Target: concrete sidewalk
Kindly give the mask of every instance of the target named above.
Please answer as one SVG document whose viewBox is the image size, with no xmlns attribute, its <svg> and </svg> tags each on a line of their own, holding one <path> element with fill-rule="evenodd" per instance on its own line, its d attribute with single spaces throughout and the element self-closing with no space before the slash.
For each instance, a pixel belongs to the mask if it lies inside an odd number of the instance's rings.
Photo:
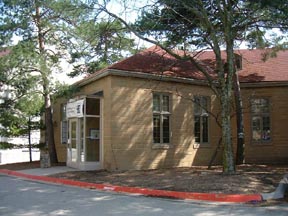
<svg viewBox="0 0 288 216">
<path fill-rule="evenodd" d="M 43 168 L 36 168 L 32 169 L 20 170 L 18 172 L 25 174 L 40 176 L 45 176 L 54 174 L 67 172 L 72 171 L 79 171 L 79 170 L 65 166 L 53 166 L 55 167 Z"/>
</svg>

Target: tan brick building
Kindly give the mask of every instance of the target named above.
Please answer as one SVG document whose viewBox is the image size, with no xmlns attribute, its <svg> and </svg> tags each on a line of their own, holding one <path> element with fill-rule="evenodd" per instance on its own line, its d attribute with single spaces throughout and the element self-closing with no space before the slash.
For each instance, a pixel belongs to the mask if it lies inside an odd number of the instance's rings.
<svg viewBox="0 0 288 216">
<path fill-rule="evenodd" d="M 81 90 L 71 98 L 58 100 L 54 105 L 55 140 L 59 161 L 66 162 L 70 166 L 85 170 L 92 169 L 122 170 L 133 169 L 151 169 L 163 167 L 188 167 L 194 165 L 207 165 L 216 149 L 221 132 L 215 118 L 220 111 L 218 99 L 208 86 L 203 76 L 192 63 L 175 59 L 156 47 L 151 48 L 104 69 L 76 83 Z M 288 52 L 279 52 L 277 58 L 270 58 L 265 62 L 261 60 L 263 51 L 259 50 L 240 50 L 236 53 L 241 57 L 238 67 L 240 67 L 238 72 L 241 83 L 244 108 L 244 117 L 246 145 L 245 154 L 247 163 L 288 163 L 288 132 L 287 128 L 288 116 Z M 198 58 L 205 63 L 213 64 L 213 56 L 209 51 Z M 216 158 L 215 163 L 221 163 L 221 149 Z M 233 123 L 234 138 L 236 134 L 236 123 Z M 236 146 L 236 137 L 233 142 Z"/>
</svg>

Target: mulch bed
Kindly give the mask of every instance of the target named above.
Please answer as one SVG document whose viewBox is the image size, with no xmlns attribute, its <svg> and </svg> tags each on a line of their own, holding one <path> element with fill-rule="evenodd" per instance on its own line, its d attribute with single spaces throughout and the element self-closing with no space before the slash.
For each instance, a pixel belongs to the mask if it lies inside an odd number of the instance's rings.
<svg viewBox="0 0 288 216">
<path fill-rule="evenodd" d="M 100 171 L 78 171 L 52 175 L 54 177 L 97 183 L 125 186 L 150 188 L 154 189 L 178 191 L 211 193 L 242 194 L 267 193 L 274 191 L 285 174 L 288 173 L 288 166 L 271 166 L 249 165 L 245 165 L 241 166 L 238 166 L 237 173 L 233 175 L 223 175 L 221 167 L 216 167 L 208 171 L 206 167 L 177 168 L 139 171 L 114 172 Z"/>
<path fill-rule="evenodd" d="M 62 173 L 51 175 L 52 177 L 70 179 L 95 183 L 125 186 L 149 188 L 154 189 L 178 191 L 212 193 L 241 194 L 267 193 L 275 190 L 284 175 L 288 173 L 288 165 L 242 165 L 237 167 L 237 173 L 233 175 L 223 175 L 221 167 L 214 167 L 210 170 L 205 167 L 177 168 L 139 171 L 127 171 L 123 172 L 117 171 L 112 172 L 104 171 L 77 171 Z M 41 167 L 39 160 L 31 163 L 21 163 L 0 165 L 0 169 L 21 170 Z M 61 165 L 62 167 L 66 163 L 61 163 L 59 164 L 53 164 L 53 166 Z"/>
<path fill-rule="evenodd" d="M 26 162 L 18 163 L 8 164 L 0 165 L 0 169 L 3 169 L 16 170 L 16 171 L 19 170 L 29 169 L 38 168 L 40 167 L 40 161 L 32 161 L 34 162 L 29 163 L 31 162 Z"/>
<path fill-rule="evenodd" d="M 26 162 L 16 163 L 0 165 L 0 169 L 5 169 L 14 170 L 18 171 L 16 170 L 22 170 L 29 169 L 40 168 L 40 161 L 33 161 L 31 162 Z M 64 166 L 67 164 L 65 163 L 59 163 L 55 164 L 52 164 L 52 166 Z"/>
</svg>

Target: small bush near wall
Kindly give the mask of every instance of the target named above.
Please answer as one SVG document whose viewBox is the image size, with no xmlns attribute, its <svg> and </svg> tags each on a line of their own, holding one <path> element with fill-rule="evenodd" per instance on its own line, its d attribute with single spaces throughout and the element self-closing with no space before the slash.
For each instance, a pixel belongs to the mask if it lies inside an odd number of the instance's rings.
<svg viewBox="0 0 288 216">
<path fill-rule="evenodd" d="M 15 144 L 13 144 L 6 142 L 0 142 L 0 149 L 4 150 L 7 149 L 13 149 L 15 146 Z"/>
<path fill-rule="evenodd" d="M 5 142 L 0 142 L 0 149 L 3 150 L 10 149 L 14 149 L 29 148 L 29 145 L 16 144 Z M 38 144 L 32 144 L 31 147 L 34 148 L 41 148 L 45 146 L 45 143 L 40 143 Z"/>
</svg>

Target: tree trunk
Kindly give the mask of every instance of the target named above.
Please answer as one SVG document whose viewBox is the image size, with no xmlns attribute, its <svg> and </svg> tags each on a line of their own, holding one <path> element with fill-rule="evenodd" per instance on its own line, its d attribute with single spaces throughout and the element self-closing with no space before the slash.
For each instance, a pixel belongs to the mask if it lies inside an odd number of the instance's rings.
<svg viewBox="0 0 288 216">
<path fill-rule="evenodd" d="M 30 163 L 32 163 L 32 150 L 31 135 L 31 119 L 29 116 L 28 123 L 28 136 L 29 150 L 29 155 Z"/>
<path fill-rule="evenodd" d="M 244 163 L 245 157 L 245 138 L 244 133 L 243 114 L 243 107 L 241 94 L 240 85 L 237 72 L 234 75 L 234 93 L 236 109 L 236 113 L 237 131 L 237 143 L 236 160 L 236 164 L 239 165 Z"/>
<path fill-rule="evenodd" d="M 221 100 L 222 110 L 221 114 L 222 120 L 222 140 L 224 149 L 223 156 L 223 169 L 224 173 L 228 174 L 232 174 L 236 171 L 235 167 L 234 158 L 232 136 L 231 111 L 231 104 L 233 84 L 233 77 L 235 73 L 234 60 L 234 36 L 232 31 L 233 27 L 232 3 L 231 1 L 223 1 L 223 14 L 224 34 L 226 45 L 227 63 L 226 61 L 227 66 L 225 80 L 225 85 L 222 86 Z"/>
<path fill-rule="evenodd" d="M 36 12 L 35 19 L 35 23 L 37 27 L 38 35 L 38 42 L 40 53 L 40 57 L 42 62 L 40 64 L 42 80 L 43 94 L 45 102 L 45 127 L 46 125 L 45 136 L 46 146 L 48 147 L 50 159 L 51 163 L 58 163 L 58 161 L 55 144 L 54 137 L 53 119 L 52 115 L 51 102 L 49 87 L 49 79 L 48 79 L 50 72 L 51 74 L 50 69 L 47 68 L 47 64 L 45 56 L 45 51 L 44 36 L 41 24 L 41 18 L 40 9 L 38 5 L 36 3 L 35 12 Z"/>
<path fill-rule="evenodd" d="M 48 94 L 49 95 L 45 95 L 45 117 L 46 133 L 45 131 L 46 139 L 46 146 L 48 146 L 49 154 L 51 163 L 58 163 L 58 161 L 55 144 L 54 135 L 53 119 L 52 115 L 51 104 L 50 95 Z"/>
<path fill-rule="evenodd" d="M 224 148 L 223 151 L 223 172 L 226 174 L 231 174 L 235 173 L 235 169 L 233 151 L 232 135 L 231 126 L 230 107 L 230 97 L 224 93 L 222 96 L 221 104 L 222 106 L 221 116 L 222 118 L 222 144 Z"/>
</svg>

